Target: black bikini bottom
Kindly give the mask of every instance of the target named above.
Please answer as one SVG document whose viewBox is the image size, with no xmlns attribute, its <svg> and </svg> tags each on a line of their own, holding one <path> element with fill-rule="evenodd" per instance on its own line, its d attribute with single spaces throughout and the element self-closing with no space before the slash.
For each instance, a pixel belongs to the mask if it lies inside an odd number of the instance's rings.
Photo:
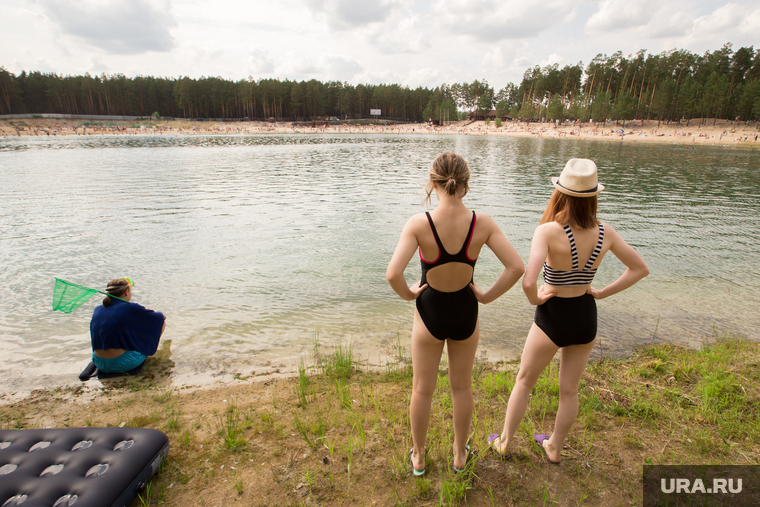
<svg viewBox="0 0 760 507">
<path fill-rule="evenodd" d="M 535 324 L 559 347 L 591 343 L 595 339 L 597 332 L 597 311 L 595 298 L 588 293 L 578 297 L 568 298 L 552 297 L 543 304 L 536 307 L 534 319 Z"/>
<path fill-rule="evenodd" d="M 478 313 L 478 302 L 469 285 L 456 292 L 440 292 L 429 286 L 421 292 L 416 301 L 416 306 L 422 320 L 429 332 L 436 338 L 440 340 L 450 339 L 455 340 L 464 340 L 472 336 L 477 325 Z"/>
</svg>

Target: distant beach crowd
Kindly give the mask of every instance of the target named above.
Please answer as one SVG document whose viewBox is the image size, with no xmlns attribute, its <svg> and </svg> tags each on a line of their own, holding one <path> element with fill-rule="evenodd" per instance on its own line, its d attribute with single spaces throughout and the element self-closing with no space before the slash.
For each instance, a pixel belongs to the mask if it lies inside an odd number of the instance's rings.
<svg viewBox="0 0 760 507">
<path fill-rule="evenodd" d="M 463 121 L 440 125 L 429 123 L 391 124 L 320 123 L 306 124 L 282 122 L 209 122 L 186 120 L 158 121 L 129 121 L 79 122 L 72 120 L 55 120 L 36 118 L 23 120 L 0 120 L 0 136 L 21 137 L 25 136 L 112 135 L 195 135 L 276 134 L 351 134 L 468 135 L 499 136 L 568 139 L 592 139 L 616 141 L 697 145 L 739 145 L 745 143 L 757 143 L 760 128 L 756 123 L 750 124 L 720 120 L 716 122 L 694 119 L 687 123 L 667 123 L 654 120 L 638 120 L 631 122 L 544 122 L 505 121 L 498 128 L 494 122 L 480 121 L 473 122 Z"/>
</svg>

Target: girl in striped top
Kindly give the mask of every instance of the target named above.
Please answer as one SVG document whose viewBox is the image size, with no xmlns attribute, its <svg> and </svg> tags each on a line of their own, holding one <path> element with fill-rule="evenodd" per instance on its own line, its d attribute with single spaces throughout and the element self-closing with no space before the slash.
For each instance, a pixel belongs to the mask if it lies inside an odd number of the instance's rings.
<svg viewBox="0 0 760 507">
<path fill-rule="evenodd" d="M 586 159 L 570 159 L 559 177 L 552 178 L 555 190 L 532 239 L 530 255 L 523 281 L 523 289 L 530 303 L 536 306 L 534 322 L 527 337 L 516 382 L 509 399 L 502 433 L 489 435 L 488 442 L 500 457 L 507 458 L 509 445 L 525 413 L 530 392 L 543 370 L 560 349 L 560 396 L 554 431 L 551 436 L 539 434 L 533 438 L 543 449 L 550 463 L 559 463 L 562 445 L 574 422 L 578 409 L 578 386 L 595 341 L 597 329 L 596 299 L 602 299 L 630 287 L 649 273 L 646 264 L 634 249 L 608 224 L 601 223 L 596 217 L 597 195 L 605 188 L 597 181 L 597 168 L 593 161 Z M 609 250 L 628 268 L 617 280 L 603 289 L 592 289 L 591 283 L 599 265 Z M 537 287 L 537 278 L 543 265 L 544 286 Z"/>
</svg>

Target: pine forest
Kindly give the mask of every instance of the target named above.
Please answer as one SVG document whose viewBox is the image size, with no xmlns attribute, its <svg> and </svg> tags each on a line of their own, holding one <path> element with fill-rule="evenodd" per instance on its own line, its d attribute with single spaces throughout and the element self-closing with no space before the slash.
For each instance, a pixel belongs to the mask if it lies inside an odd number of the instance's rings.
<svg viewBox="0 0 760 507">
<path fill-rule="evenodd" d="M 730 43 L 720 49 L 700 55 L 684 50 L 674 50 L 652 55 L 643 50 L 626 57 L 619 51 L 611 55 L 598 54 L 588 64 L 537 66 L 526 70 L 520 84 L 509 83 L 497 90 L 484 80 L 440 85 L 433 89 L 392 84 L 351 84 L 337 81 L 262 79 L 249 78 L 235 81 L 214 77 L 126 77 L 122 74 L 69 76 L 31 71 L 15 75 L 0 66 L 0 114 L 61 113 L 65 114 L 151 116 L 184 118 L 305 120 L 330 117 L 349 118 L 368 117 L 371 109 L 381 109 L 383 117 L 424 122 L 430 119 L 455 120 L 468 113 L 483 115 L 495 109 L 495 116 L 517 119 L 570 120 L 586 121 L 652 119 L 664 121 L 699 119 L 754 121 L 760 119 L 760 51 L 750 46 L 734 50 Z"/>
</svg>

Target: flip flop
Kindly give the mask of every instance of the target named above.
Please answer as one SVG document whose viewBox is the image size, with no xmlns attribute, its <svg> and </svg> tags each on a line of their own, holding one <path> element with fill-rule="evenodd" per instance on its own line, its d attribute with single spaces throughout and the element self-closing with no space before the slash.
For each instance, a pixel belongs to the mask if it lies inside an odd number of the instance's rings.
<svg viewBox="0 0 760 507">
<path fill-rule="evenodd" d="M 454 466 L 453 461 L 452 459 L 451 466 L 456 475 L 463 472 L 467 469 L 474 454 L 474 450 L 471 454 L 470 449 L 471 449 L 469 445 L 466 445 L 465 447 L 467 454 L 466 462 L 464 467 L 460 469 Z"/>
<path fill-rule="evenodd" d="M 93 362 L 90 362 L 84 370 L 80 373 L 79 378 L 82 382 L 88 380 L 93 377 L 98 375 L 98 369 Z"/>
<path fill-rule="evenodd" d="M 487 440 L 489 447 L 493 453 L 497 458 L 505 461 L 511 459 L 511 453 L 508 452 L 506 455 L 501 454 L 495 449 L 494 444 L 495 440 L 500 438 L 500 434 L 488 434 Z"/>
<path fill-rule="evenodd" d="M 544 434 L 534 434 L 534 441 L 540 446 L 544 453 L 547 461 L 552 464 L 560 464 L 560 461 L 552 461 L 549 457 L 544 446 L 543 447 L 543 442 L 550 439 L 550 437 Z"/>
<path fill-rule="evenodd" d="M 410 459 L 410 463 L 412 470 L 413 476 L 417 477 L 421 477 L 425 475 L 426 473 L 426 468 L 421 469 L 423 470 L 418 470 L 414 467 L 413 458 L 414 448 L 412 448 L 409 453 Z M 426 458 L 426 448 L 425 450 L 425 460 Z"/>
</svg>

